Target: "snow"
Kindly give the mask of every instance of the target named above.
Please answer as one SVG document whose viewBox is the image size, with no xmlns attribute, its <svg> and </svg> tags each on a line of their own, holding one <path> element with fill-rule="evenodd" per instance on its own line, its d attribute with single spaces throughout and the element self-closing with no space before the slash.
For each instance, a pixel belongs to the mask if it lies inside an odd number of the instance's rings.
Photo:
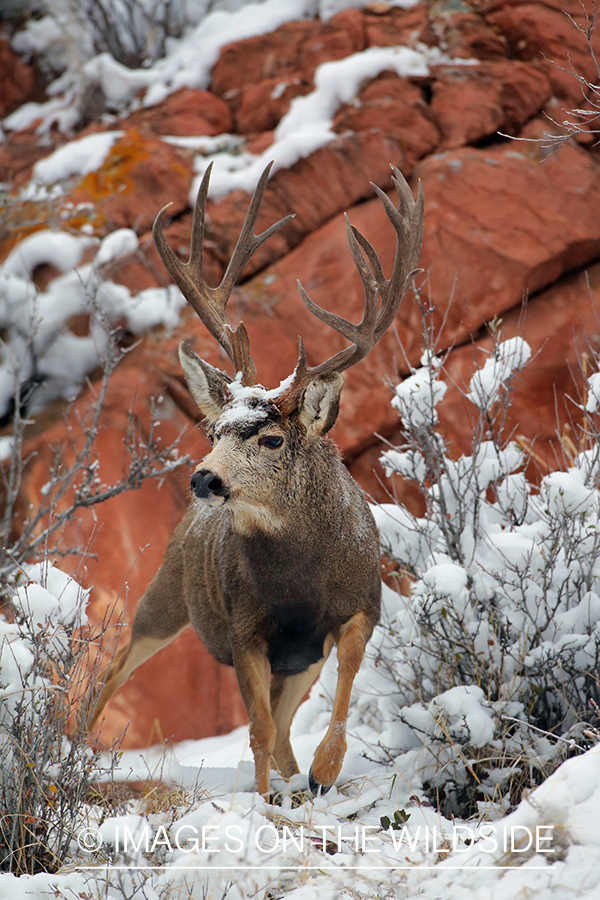
<svg viewBox="0 0 600 900">
<path fill-rule="evenodd" d="M 521 337 L 504 340 L 495 350 L 493 355 L 487 360 L 482 368 L 477 370 L 471 379 L 467 396 L 476 406 L 483 410 L 488 410 L 497 402 L 500 388 L 508 382 L 514 374 L 526 365 L 531 355 L 531 348 Z"/>
<path fill-rule="evenodd" d="M 94 259 L 94 266 L 97 268 L 133 253 L 138 249 L 139 242 L 136 234 L 132 229 L 122 228 L 113 232 L 103 239 Z"/>
<path fill-rule="evenodd" d="M 456 686 L 434 698 L 429 707 L 437 720 L 440 714 L 446 714 L 448 719 L 445 725 L 454 740 L 460 743 L 468 743 L 475 747 L 483 746 L 491 741 L 494 736 L 495 728 L 492 712 L 483 707 L 484 695 L 482 689 L 476 686 Z"/>
<path fill-rule="evenodd" d="M 0 463 L 10 458 L 14 448 L 14 441 L 13 436 L 8 435 L 0 437 Z"/>
<path fill-rule="evenodd" d="M 597 372 L 590 375 L 588 379 L 588 397 L 585 406 L 586 412 L 593 413 L 597 412 L 600 405 L 600 373 Z"/>
<path fill-rule="evenodd" d="M 94 239 L 80 237 L 62 232 L 45 230 L 34 233 L 22 240 L 6 259 L 0 270 L 0 278 L 5 279 L 11 277 L 21 280 L 29 279 L 37 266 L 44 264 L 51 265 L 64 273 L 73 269 L 78 266 L 86 249 L 94 245 Z"/>
<path fill-rule="evenodd" d="M 26 567 L 22 577 L 23 584 L 16 587 L 12 599 L 15 609 L 30 620 L 36 630 L 60 624 L 67 626 L 86 623 L 85 605 L 91 590 L 85 590 L 73 579 L 54 566 L 40 563 Z"/>
<path fill-rule="evenodd" d="M 117 777 L 145 778 L 150 774 L 198 790 L 196 800 L 176 812 L 145 814 L 137 800 L 128 804 L 128 810 L 114 817 L 91 807 L 79 830 L 79 849 L 74 847 L 74 861 L 61 873 L 26 880 L 29 897 L 41 896 L 52 885 L 53 896 L 61 897 L 107 881 L 116 892 L 120 883 L 134 884 L 141 867 L 161 861 L 162 868 L 144 873 L 146 896 L 153 898 L 168 888 L 172 892 L 192 889 L 200 896 L 208 889 L 221 890 L 235 868 L 235 890 L 227 895 L 241 898 L 280 884 L 286 896 L 306 883 L 320 896 L 334 885 L 374 886 L 382 876 L 393 881 L 396 865 L 417 869 L 419 862 L 430 862 L 435 855 L 419 836 L 452 833 L 452 823 L 432 811 L 415 805 L 409 794 L 418 788 L 418 775 L 409 755 L 398 771 L 387 771 L 363 756 L 365 747 L 375 749 L 384 733 L 376 708 L 389 713 L 376 660 L 385 649 L 386 631 L 379 627 L 367 662 L 359 674 L 349 720 L 349 747 L 341 780 L 327 795 L 296 807 L 291 804 L 290 789 L 306 789 L 306 774 L 295 777 L 290 788 L 276 775 L 272 785 L 285 793 L 279 813 L 253 792 L 253 767 L 248 746 L 248 728 L 241 728 L 226 736 L 185 742 L 169 750 L 126 751 L 119 759 Z M 309 700 L 300 710 L 293 727 L 292 739 L 302 771 L 306 773 L 315 749 L 326 730 L 335 682 L 335 660 L 330 659 Z M 473 733 L 485 726 L 473 705 L 479 700 L 477 689 L 451 692 L 441 699 L 443 715 L 460 725 L 465 716 Z M 410 808 L 410 826 L 401 834 L 382 827 L 381 819 L 406 806 Z M 115 870 L 101 863 L 99 872 L 84 867 L 99 864 L 90 848 L 102 843 L 114 853 Z M 21 884 L 8 875 L 3 884 L 18 898 Z M 391 613 L 398 604 L 398 597 L 387 588 L 384 593 Z M 375 702 L 375 718 L 364 715 Z M 71 869 L 81 867 L 78 881 Z"/>
<path fill-rule="evenodd" d="M 121 318 L 133 334 L 141 334 L 155 327 L 175 328 L 186 302 L 176 287 L 146 289 L 134 295 L 125 287 L 110 280 L 110 265 L 137 249 L 139 239 L 131 229 L 119 229 L 100 242 L 96 238 L 48 230 L 39 231 L 23 240 L 9 255 L 0 269 L 0 325 L 4 330 L 0 363 L 0 416 L 6 411 L 13 396 L 17 379 L 23 386 L 34 376 L 38 379 L 28 410 L 35 411 L 57 397 L 74 397 L 88 374 L 103 362 L 108 344 L 107 326 Z M 33 280 L 36 267 L 44 264 L 55 266 L 62 274 L 51 281 L 45 290 L 39 292 Z M 89 335 L 77 335 L 69 330 L 68 323 L 72 316 L 89 315 Z M 83 254 L 97 248 L 91 263 L 82 264 Z"/>
<path fill-rule="evenodd" d="M 541 493 L 549 508 L 555 513 L 565 512 L 574 515 L 584 514 L 599 503 L 596 489 L 586 486 L 584 473 L 580 469 L 575 468 L 567 472 L 554 472 L 544 477 L 541 487 Z"/>
<path fill-rule="evenodd" d="M 133 761 L 137 778 L 143 774 L 142 759 L 162 756 L 167 777 L 188 768 L 187 784 L 193 784 L 192 773 L 204 791 L 190 807 L 147 815 L 138 801 L 130 802 L 128 812 L 88 821 L 92 838 L 96 835 L 114 852 L 113 866 L 105 864 L 93 872 L 84 866 L 98 864 L 93 853 L 80 852 L 74 865 L 57 874 L 21 878 L 5 875 L 0 883 L 0 897 L 35 900 L 50 891 L 54 897 L 64 898 L 106 883 L 106 897 L 118 897 L 119 886 L 140 884 L 143 872 L 144 896 L 152 900 L 168 896 L 220 896 L 229 884 L 226 896 L 240 900 L 268 890 L 288 899 L 337 897 L 351 890 L 361 895 L 386 896 L 457 900 L 472 897 L 514 898 L 520 895 L 552 900 L 575 896 L 593 899 L 600 886 L 600 844 L 596 814 L 600 799 L 600 745 L 565 763 L 509 814 L 491 823 L 452 821 L 411 798 L 410 790 L 420 791 L 410 750 L 389 770 L 361 760 L 360 750 L 379 737 L 371 728 L 351 728 L 343 779 L 329 794 L 294 808 L 285 796 L 281 807 L 271 807 L 249 790 L 249 761 L 235 762 L 248 756 L 246 727 L 225 736 L 176 745 L 172 750 L 126 751 L 119 764 L 124 773 Z M 480 712 L 481 690 L 475 687 L 449 690 L 439 697 L 440 710 L 458 725 L 462 721 L 481 742 L 488 740 L 490 726 Z M 323 729 L 310 733 L 296 726 L 291 737 L 304 773 Z M 304 724 L 321 711 L 315 689 L 301 710 Z M 403 810 L 409 818 L 401 828 L 384 827 L 383 817 L 393 822 L 395 810 Z M 135 869 L 156 864 L 152 849 L 161 861 L 157 869 Z"/>
<path fill-rule="evenodd" d="M 247 423 L 265 421 L 269 416 L 269 403 L 275 401 L 291 384 L 294 377 L 294 372 L 281 382 L 278 387 L 268 390 L 260 385 L 250 386 L 244 386 L 241 382 L 241 373 L 237 373 L 236 378 L 228 384 L 228 391 L 229 397 L 223 410 L 215 424 L 216 432 L 222 427 L 232 426 L 240 422 Z"/>
<path fill-rule="evenodd" d="M 447 389 L 446 383 L 437 378 L 437 374 L 441 367 L 441 361 L 432 356 L 431 361 L 427 358 L 422 359 L 422 367 L 415 371 L 395 388 L 395 395 L 392 401 L 392 406 L 398 410 L 401 418 L 407 426 L 417 428 L 437 421 L 437 413 L 435 407 L 442 401 Z"/>
<path fill-rule="evenodd" d="M 144 105 L 149 106 L 160 102 L 169 93 L 182 87 L 208 88 L 211 70 L 218 58 L 221 48 L 230 43 L 274 31 L 285 23 L 303 18 L 315 13 L 315 4 L 309 0 L 286 0 L 285 5 L 278 0 L 266 0 L 262 3 L 248 3 L 233 14 L 218 10 L 204 18 L 201 22 L 162 63 L 157 64 L 158 76 L 144 98 Z M 202 53 L 197 52 L 202 46 Z"/>
</svg>

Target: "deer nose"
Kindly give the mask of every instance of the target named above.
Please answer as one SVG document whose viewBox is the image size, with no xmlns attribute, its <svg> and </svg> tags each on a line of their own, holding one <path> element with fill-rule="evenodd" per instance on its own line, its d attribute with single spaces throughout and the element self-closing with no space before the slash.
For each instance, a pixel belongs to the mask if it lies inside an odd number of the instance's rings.
<svg viewBox="0 0 600 900">
<path fill-rule="evenodd" d="M 191 478 L 191 490 L 197 498 L 206 499 L 212 496 L 226 496 L 226 488 L 221 478 L 209 470 L 199 470 Z"/>
</svg>

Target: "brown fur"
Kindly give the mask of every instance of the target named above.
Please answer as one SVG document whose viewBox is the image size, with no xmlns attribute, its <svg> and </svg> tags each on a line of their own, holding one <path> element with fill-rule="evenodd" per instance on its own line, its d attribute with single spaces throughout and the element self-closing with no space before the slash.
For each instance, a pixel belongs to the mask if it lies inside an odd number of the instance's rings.
<svg viewBox="0 0 600 900">
<path fill-rule="evenodd" d="M 249 428 L 243 417 L 227 425 L 228 402 L 213 410 L 214 395 L 202 397 L 197 385 L 194 392 L 200 408 L 212 410 L 213 449 L 197 469 L 216 474 L 227 487 L 228 496 L 194 500 L 171 540 L 163 565 L 138 604 L 129 647 L 119 653 L 111 666 L 94 715 L 94 726 L 106 703 L 137 666 L 191 624 L 214 657 L 222 663 L 234 665 L 249 718 L 258 789 L 265 795 L 269 789 L 269 770 L 272 759 L 286 778 L 299 771 L 289 741 L 290 724 L 300 701 L 315 680 L 334 641 L 338 644 L 339 682 L 330 729 L 315 757 L 313 778 L 327 788 L 339 774 L 345 749 L 344 727 L 352 683 L 373 628 L 379 617 L 380 595 L 379 541 L 375 523 L 362 491 L 347 472 L 333 443 L 320 433 L 334 420 L 342 382 L 339 377 L 319 411 L 306 400 L 291 417 L 281 416 L 273 404 L 266 403 L 266 418 Z M 271 450 L 258 442 L 263 437 L 283 437 L 283 447 Z"/>
</svg>

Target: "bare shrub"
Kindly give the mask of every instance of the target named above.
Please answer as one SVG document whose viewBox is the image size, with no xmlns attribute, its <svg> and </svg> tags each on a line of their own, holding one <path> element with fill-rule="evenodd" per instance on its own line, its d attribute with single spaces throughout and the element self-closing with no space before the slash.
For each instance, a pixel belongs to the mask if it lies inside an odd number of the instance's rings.
<svg viewBox="0 0 600 900">
<path fill-rule="evenodd" d="M 94 701 L 99 662 L 91 659 L 103 643 L 110 616 L 93 628 L 86 627 L 85 604 L 88 593 L 49 562 L 57 555 L 77 554 L 84 560 L 89 548 L 65 546 L 61 539 L 62 527 L 83 509 L 90 509 L 123 492 L 139 488 L 148 478 L 161 479 L 189 460 L 179 454 L 179 439 L 167 445 L 161 441 L 159 421 L 152 410 L 151 425 L 144 431 L 131 410 L 124 439 L 128 459 L 119 480 L 107 482 L 103 477 L 97 441 L 112 373 L 127 351 L 120 349 L 108 322 L 102 377 L 88 389 L 95 393 L 95 401 L 84 414 L 72 406 L 66 416 L 70 463 L 65 462 L 65 446 L 52 449 L 49 477 L 37 504 L 23 504 L 22 488 L 28 462 L 27 439 L 33 425 L 18 376 L 14 392 L 12 432 L 3 438 L 4 462 L 0 467 L 1 508 L 0 589 L 3 602 L 0 624 L 0 870 L 22 874 L 56 870 L 73 853 L 76 830 L 84 824 L 89 784 L 110 774 L 99 765 L 100 756 L 87 746 L 86 735 Z"/>
</svg>

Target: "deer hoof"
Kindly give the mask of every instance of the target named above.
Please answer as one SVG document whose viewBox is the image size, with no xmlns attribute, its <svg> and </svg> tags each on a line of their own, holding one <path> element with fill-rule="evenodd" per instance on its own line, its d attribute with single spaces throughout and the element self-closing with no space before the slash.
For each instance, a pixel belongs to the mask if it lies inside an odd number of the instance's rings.
<svg viewBox="0 0 600 900">
<path fill-rule="evenodd" d="M 312 766 L 308 775 L 308 781 L 310 790 L 313 796 L 317 796 L 322 795 L 328 792 L 332 786 L 332 784 L 327 785 L 323 785 L 317 782 L 314 777 L 312 771 Z"/>
</svg>

